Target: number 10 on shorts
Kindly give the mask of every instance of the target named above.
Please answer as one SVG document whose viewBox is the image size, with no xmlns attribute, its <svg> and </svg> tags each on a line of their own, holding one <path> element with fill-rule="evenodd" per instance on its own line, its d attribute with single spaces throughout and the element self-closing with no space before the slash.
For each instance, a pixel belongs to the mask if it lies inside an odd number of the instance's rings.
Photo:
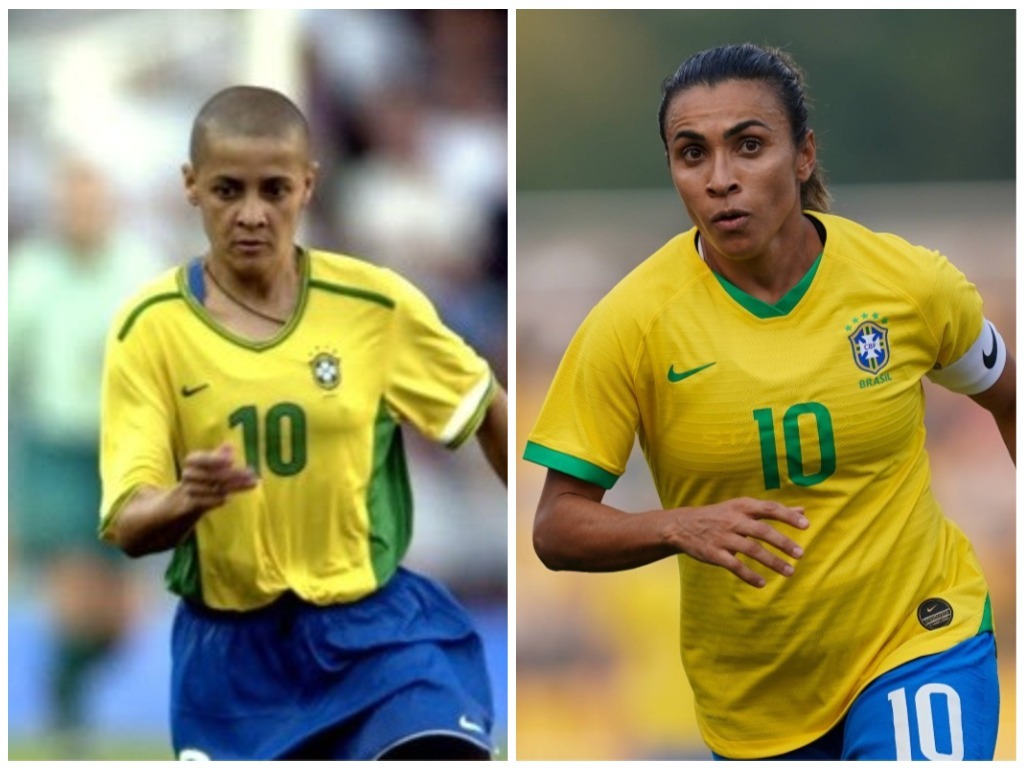
<svg viewBox="0 0 1024 768">
<path fill-rule="evenodd" d="M 917 725 L 917 738 L 920 751 L 924 758 L 934 761 L 943 760 L 959 761 L 964 759 L 964 739 L 960 696 L 955 689 L 945 684 L 929 683 L 919 688 L 914 696 Z M 888 698 L 893 710 L 896 756 L 897 761 L 912 761 L 912 737 L 906 688 L 900 688 L 889 693 Z M 940 752 L 936 742 L 936 725 L 943 730 L 945 724 L 934 721 L 933 698 L 944 698 L 948 721 L 949 752 Z"/>
</svg>

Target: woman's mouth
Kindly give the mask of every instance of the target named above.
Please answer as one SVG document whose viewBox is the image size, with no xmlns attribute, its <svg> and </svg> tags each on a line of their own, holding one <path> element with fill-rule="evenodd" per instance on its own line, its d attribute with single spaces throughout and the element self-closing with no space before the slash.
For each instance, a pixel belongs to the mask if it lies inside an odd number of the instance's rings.
<svg viewBox="0 0 1024 768">
<path fill-rule="evenodd" d="M 267 247 L 267 243 L 261 240 L 249 239 L 234 240 L 234 249 L 239 252 L 249 254 L 260 252 Z"/>
<path fill-rule="evenodd" d="M 737 209 L 731 209 L 715 214 L 712 218 L 712 223 L 714 227 L 722 231 L 729 232 L 735 231 L 743 227 L 750 218 L 750 214 L 745 211 Z"/>
</svg>

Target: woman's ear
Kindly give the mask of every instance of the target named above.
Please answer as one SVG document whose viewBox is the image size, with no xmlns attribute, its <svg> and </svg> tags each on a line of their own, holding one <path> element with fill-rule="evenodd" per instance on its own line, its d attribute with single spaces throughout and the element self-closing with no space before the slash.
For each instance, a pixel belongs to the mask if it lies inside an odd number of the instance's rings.
<svg viewBox="0 0 1024 768">
<path fill-rule="evenodd" d="M 797 157 L 797 177 L 801 184 L 807 182 L 811 177 L 816 167 L 816 143 L 813 130 L 808 130 L 802 146 L 798 148 Z"/>
<path fill-rule="evenodd" d="M 304 180 L 305 188 L 303 198 L 303 206 L 308 205 L 312 198 L 316 185 L 319 168 L 319 163 L 316 161 L 310 161 L 308 165 Z"/>
<path fill-rule="evenodd" d="M 197 206 L 199 202 L 198 193 L 196 186 L 196 174 L 193 166 L 189 163 L 184 163 L 181 168 L 182 176 L 185 189 L 186 200 L 193 206 Z"/>
</svg>

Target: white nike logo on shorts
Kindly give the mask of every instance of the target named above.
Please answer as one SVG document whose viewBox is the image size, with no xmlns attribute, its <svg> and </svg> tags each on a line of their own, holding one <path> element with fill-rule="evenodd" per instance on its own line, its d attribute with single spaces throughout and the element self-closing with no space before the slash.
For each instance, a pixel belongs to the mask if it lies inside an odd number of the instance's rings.
<svg viewBox="0 0 1024 768">
<path fill-rule="evenodd" d="M 472 721 L 467 716 L 461 715 L 459 721 L 459 725 L 462 729 L 483 734 L 485 729 L 480 725 Z"/>
</svg>

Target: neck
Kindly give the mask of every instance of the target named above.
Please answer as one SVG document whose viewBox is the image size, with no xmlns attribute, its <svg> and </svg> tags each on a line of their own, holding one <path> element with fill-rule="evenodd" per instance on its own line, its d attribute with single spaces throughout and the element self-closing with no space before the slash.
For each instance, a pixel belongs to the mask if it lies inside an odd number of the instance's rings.
<svg viewBox="0 0 1024 768">
<path fill-rule="evenodd" d="M 821 251 L 822 245 L 816 229 L 808 219 L 801 214 L 795 226 L 789 227 L 789 232 L 782 230 L 772 243 L 762 252 L 745 258 L 732 258 L 721 255 L 704 237 L 699 237 L 701 254 L 709 268 L 749 295 L 771 304 L 776 303 L 802 279 Z"/>
<path fill-rule="evenodd" d="M 297 305 L 299 290 L 299 267 L 297 258 L 277 261 L 263 269 L 238 270 L 225 258 L 209 255 L 204 262 L 204 268 L 212 287 L 227 303 L 252 315 L 280 325 L 285 325 Z"/>
</svg>

